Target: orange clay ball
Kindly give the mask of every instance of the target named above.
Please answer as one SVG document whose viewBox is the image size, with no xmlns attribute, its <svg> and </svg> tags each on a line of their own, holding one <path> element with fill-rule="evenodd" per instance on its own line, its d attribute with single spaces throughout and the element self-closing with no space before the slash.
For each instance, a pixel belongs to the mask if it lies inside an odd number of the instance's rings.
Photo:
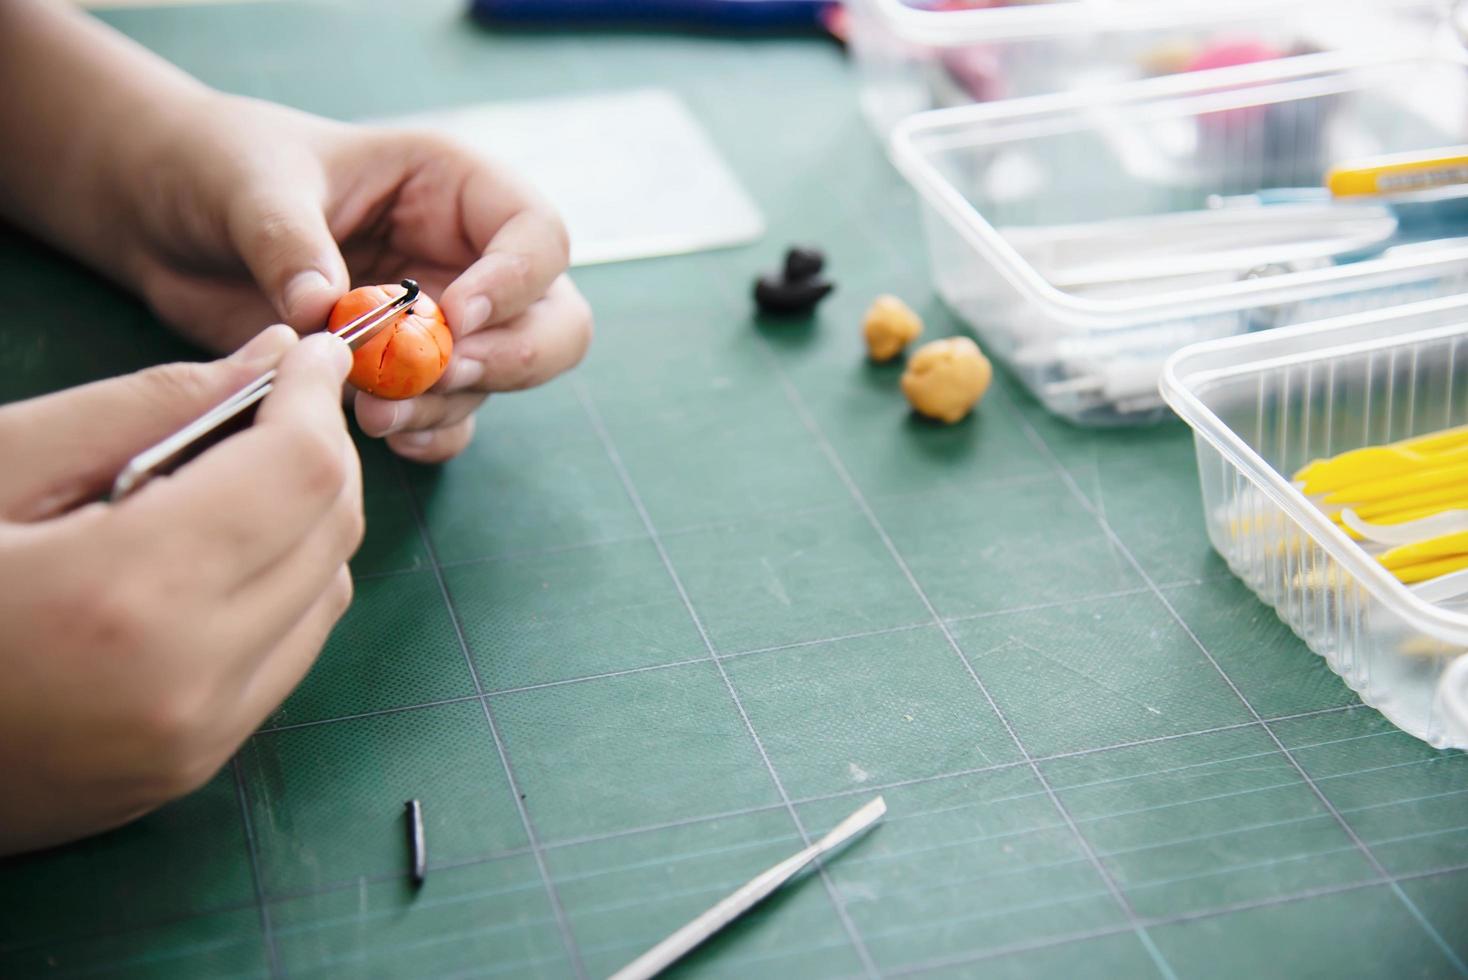
<svg viewBox="0 0 1468 980">
<path fill-rule="evenodd" d="M 397 317 L 355 352 L 353 366 L 347 380 L 358 389 L 384 399 L 397 400 L 412 398 L 425 392 L 441 377 L 449 362 L 453 341 L 444 316 L 434 301 L 421 293 L 408 311 Z M 329 316 L 328 329 L 333 331 L 403 293 L 398 285 L 369 285 L 353 289 L 337 302 Z"/>
</svg>

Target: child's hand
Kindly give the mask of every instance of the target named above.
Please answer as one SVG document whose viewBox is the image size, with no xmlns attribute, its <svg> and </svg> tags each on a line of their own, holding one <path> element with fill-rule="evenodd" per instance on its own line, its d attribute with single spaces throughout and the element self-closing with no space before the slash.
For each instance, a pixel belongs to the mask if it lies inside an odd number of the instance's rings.
<svg viewBox="0 0 1468 980">
<path fill-rule="evenodd" d="M 568 244 L 564 227 L 553 210 L 512 176 L 438 137 L 346 126 L 257 101 L 210 94 L 144 137 L 143 151 L 133 158 L 138 192 L 130 212 L 137 240 L 126 271 L 160 315 L 185 334 L 215 349 L 228 349 L 277 317 L 304 332 L 321 328 L 333 304 L 354 282 L 392 282 L 411 275 L 439 300 L 456 340 L 452 363 L 432 393 L 398 404 L 357 394 L 358 421 L 370 435 L 385 435 L 398 453 L 422 461 L 444 460 L 464 449 L 473 433 L 473 412 L 489 393 L 539 385 L 579 362 L 591 338 L 591 313 L 567 277 Z"/>
<path fill-rule="evenodd" d="M 173 364 L 0 409 L 0 443 L 15 464 L 0 469 L 0 709 L 0 854 L 56 843 L 120 824 L 205 782 L 305 674 L 352 595 L 347 563 L 363 531 L 359 465 L 342 416 L 339 392 L 350 362 L 346 346 L 325 336 L 296 342 L 292 331 L 277 326 L 230 359 L 201 365 Z M 105 489 L 128 458 L 223 399 L 279 359 L 279 375 L 252 428 L 220 443 L 167 478 L 157 479 L 118 505 L 83 502 Z"/>
</svg>

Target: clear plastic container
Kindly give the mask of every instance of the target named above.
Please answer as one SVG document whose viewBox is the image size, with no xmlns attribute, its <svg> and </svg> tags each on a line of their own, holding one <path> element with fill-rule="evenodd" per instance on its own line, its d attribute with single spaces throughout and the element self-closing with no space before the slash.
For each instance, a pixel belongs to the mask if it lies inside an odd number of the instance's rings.
<svg viewBox="0 0 1468 980">
<path fill-rule="evenodd" d="M 1468 291 L 1468 198 L 1448 210 L 1424 211 L 1422 203 L 1346 204 L 1323 199 L 1322 176 L 1332 163 L 1368 156 L 1468 143 L 1468 62 L 1459 54 L 1403 60 L 1327 54 L 1165 78 L 1092 91 L 941 110 L 909 118 L 893 133 L 892 159 L 920 194 L 933 277 L 939 294 L 1052 412 L 1082 424 L 1135 424 L 1167 416 L 1155 386 L 1166 356 L 1189 343 Z"/>
<path fill-rule="evenodd" d="M 1169 404 L 1193 427 L 1207 530 L 1212 544 L 1233 571 L 1361 696 L 1399 727 L 1437 747 L 1468 747 L 1468 593 L 1444 598 L 1446 579 L 1411 587 L 1401 584 L 1324 515 L 1293 484 L 1289 477 L 1308 461 L 1468 423 L 1468 297 L 1459 296 L 1190 346 L 1166 364 L 1160 387 Z"/>
<path fill-rule="evenodd" d="M 1242 58 L 1285 56 L 1310 50 L 1381 49 L 1386 42 L 1416 46 L 1448 21 L 1452 0 L 1037 0 L 1006 3 L 980 9 L 942 9 L 941 0 L 849 0 L 851 46 L 859 73 L 863 108 L 876 131 L 884 136 L 902 119 L 916 112 L 973 102 L 1042 94 L 1169 74 L 1199 65 L 1221 67 Z"/>
</svg>

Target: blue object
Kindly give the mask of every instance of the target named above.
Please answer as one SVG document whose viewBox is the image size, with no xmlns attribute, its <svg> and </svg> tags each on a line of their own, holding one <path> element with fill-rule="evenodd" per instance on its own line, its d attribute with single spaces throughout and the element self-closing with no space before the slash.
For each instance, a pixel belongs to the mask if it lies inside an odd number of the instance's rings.
<svg viewBox="0 0 1468 980">
<path fill-rule="evenodd" d="M 484 24 L 492 26 L 565 26 L 586 25 L 672 27 L 714 30 L 764 31 L 798 30 L 803 31 L 825 31 L 823 13 L 834 4 L 831 0 L 471 0 L 471 15 Z"/>
</svg>

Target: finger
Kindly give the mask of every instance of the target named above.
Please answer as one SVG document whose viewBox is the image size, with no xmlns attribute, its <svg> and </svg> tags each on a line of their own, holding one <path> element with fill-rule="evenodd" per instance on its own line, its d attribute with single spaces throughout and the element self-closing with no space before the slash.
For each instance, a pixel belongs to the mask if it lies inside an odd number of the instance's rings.
<svg viewBox="0 0 1468 980">
<path fill-rule="evenodd" d="M 261 402 L 256 427 L 292 427 L 309 421 L 326 435 L 335 435 L 341 426 L 340 392 L 352 365 L 352 351 L 345 342 L 328 333 L 317 333 L 301 339 L 278 366 L 271 393 Z"/>
<path fill-rule="evenodd" d="M 13 405 L 0 412 L 0 443 L 25 457 L 25 467 L 0 467 L 0 512 L 17 521 L 42 520 L 100 495 L 130 458 L 186 425 L 270 368 L 295 341 L 294 331 L 278 324 L 262 332 L 228 359 L 207 363 L 181 363 L 165 365 Z"/>
<path fill-rule="evenodd" d="M 312 525 L 294 549 L 261 570 L 218 604 L 222 611 L 216 626 L 223 635 L 230 635 L 233 647 L 242 657 L 234 667 L 238 683 L 243 683 L 256 668 L 259 655 L 276 645 L 329 586 L 338 569 L 348 562 L 361 542 L 364 530 L 363 503 L 360 475 L 354 449 L 349 442 L 342 450 L 352 455 L 352 474 L 331 508 Z"/>
<path fill-rule="evenodd" d="M 255 671 L 243 685 L 233 707 L 237 713 L 234 730 L 247 733 L 258 727 L 302 681 L 316 660 L 334 627 L 348 608 L 353 596 L 352 581 L 346 565 L 337 568 L 330 582 L 295 625 L 259 662 Z"/>
<path fill-rule="evenodd" d="M 258 656 L 255 668 L 242 684 L 222 685 L 187 729 L 187 741 L 174 746 L 183 758 L 178 770 L 163 777 L 167 797 L 181 795 L 202 785 L 217 772 L 304 677 L 351 600 L 351 580 L 344 566 L 327 590 L 317 595 L 282 638 Z M 157 748 L 149 745 L 156 757 Z"/>
<path fill-rule="evenodd" d="M 594 331 L 592 310 L 567 276 L 561 276 L 546 295 L 512 322 L 473 334 L 456 344 L 450 364 L 436 390 L 470 389 L 491 392 L 517 391 L 540 385 L 575 366 L 585 355 Z"/>
<path fill-rule="evenodd" d="M 171 267 L 155 263 L 139 284 L 153 312 L 177 333 L 202 348 L 218 353 L 225 353 L 245 342 L 257 332 L 261 323 L 269 322 L 279 315 L 253 279 L 233 273 L 212 276 L 193 272 L 181 273 Z"/>
<path fill-rule="evenodd" d="M 446 427 L 412 432 L 396 433 L 387 437 L 386 441 L 389 447 L 400 456 L 415 462 L 427 464 L 441 463 L 458 455 L 471 443 L 475 429 L 475 416 L 471 414 L 458 423 Z"/>
<path fill-rule="evenodd" d="M 151 551 L 159 562 L 176 561 L 195 568 L 203 585 L 227 593 L 295 548 L 350 483 L 355 462 L 340 403 L 340 389 L 350 364 L 350 352 L 340 340 L 321 333 L 302 339 L 280 363 L 272 392 L 262 403 L 253 427 L 216 445 L 166 479 L 154 480 L 115 508 L 124 519 L 114 522 L 122 539 L 113 546 Z"/>
<path fill-rule="evenodd" d="M 283 320 L 303 332 L 318 330 L 328 317 L 332 306 L 349 288 L 349 276 L 338 247 L 328 227 L 318 192 L 314 195 L 308 187 L 287 187 L 242 196 L 227 215 L 229 236 L 252 275 Z"/>
<path fill-rule="evenodd" d="M 457 339 L 519 315 L 542 296 L 569 264 L 569 240 L 563 222 L 551 207 L 529 192 L 507 186 L 503 177 L 486 168 L 478 168 L 466 182 L 460 196 L 461 222 L 472 243 L 483 251 L 482 257 L 469 266 L 445 291 L 440 302 Z M 510 214 L 505 215 L 506 195 L 512 197 Z"/>
<path fill-rule="evenodd" d="M 302 680 L 321 651 L 332 629 L 350 603 L 352 590 L 350 577 L 343 566 L 328 590 L 312 597 L 310 604 L 278 641 L 262 652 L 253 669 L 240 684 L 226 686 L 224 699 L 211 707 L 211 724 L 199 726 L 198 736 L 190 745 L 190 754 L 200 760 L 193 768 L 202 773 L 216 772 Z"/>
<path fill-rule="evenodd" d="M 304 600 L 326 585 L 331 570 L 350 559 L 361 543 L 365 528 L 360 457 L 349 437 L 340 443 L 341 463 L 345 477 L 333 502 L 305 532 L 278 560 L 258 570 L 254 576 L 238 583 L 229 601 L 245 610 L 246 617 L 262 617 L 265 610 L 287 606 L 294 595 Z M 261 634 L 262 641 L 269 638 L 269 634 Z"/>
<path fill-rule="evenodd" d="M 384 400 L 362 392 L 356 393 L 354 409 L 358 424 L 367 435 L 378 438 L 397 432 L 417 431 L 455 424 L 473 413 L 488 396 L 478 391 L 445 393 L 429 393 L 410 399 L 395 401 Z"/>
<path fill-rule="evenodd" d="M 376 437 L 452 425 L 474 412 L 486 392 L 519 390 L 541 384 L 574 366 L 585 355 L 593 330 L 591 309 L 569 278 L 562 275 L 552 286 L 548 294 L 511 323 L 473 334 L 456 347 L 454 358 L 441 381 L 426 395 L 404 401 L 388 401 L 359 393 L 355 400 L 356 418 L 366 434 Z"/>
</svg>

